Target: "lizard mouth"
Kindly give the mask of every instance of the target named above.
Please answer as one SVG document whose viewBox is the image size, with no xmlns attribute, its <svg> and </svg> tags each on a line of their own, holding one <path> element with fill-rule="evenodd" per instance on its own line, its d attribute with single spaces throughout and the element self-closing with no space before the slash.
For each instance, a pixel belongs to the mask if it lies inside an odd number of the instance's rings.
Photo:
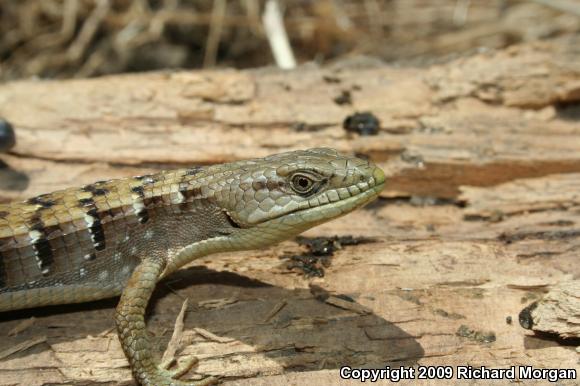
<svg viewBox="0 0 580 386">
<path fill-rule="evenodd" d="M 240 249 L 250 249 L 266 247 L 295 236 L 315 226 L 342 216 L 373 201 L 383 189 L 385 181 L 381 182 L 365 190 L 342 199 L 305 208 L 299 208 L 276 217 L 249 227 L 243 227 L 232 234 L 226 244 L 220 247 L 220 251 Z M 220 237 L 213 240 L 221 240 Z"/>
<path fill-rule="evenodd" d="M 264 225 L 276 223 L 286 225 L 291 227 L 295 226 L 298 229 L 304 228 L 299 232 L 319 224 L 344 215 L 367 204 L 375 199 L 384 188 L 386 182 L 382 181 L 381 182 L 349 197 L 333 201 L 328 200 L 326 203 L 320 203 L 317 205 L 304 208 L 299 208 L 271 219 L 262 224 Z M 328 199 L 328 193 L 333 191 L 326 192 Z"/>
<path fill-rule="evenodd" d="M 326 221 L 339 217 L 376 199 L 385 186 L 386 177 L 382 169 L 375 166 L 366 181 L 346 187 L 334 189 L 325 192 L 318 196 L 314 202 L 311 200 L 305 202 L 305 206 L 301 207 L 277 217 L 273 221 L 285 222 L 290 223 L 297 220 L 296 227 L 302 228 L 300 221 L 304 224 L 306 229 Z"/>
<path fill-rule="evenodd" d="M 231 226 L 233 228 L 241 229 L 242 227 L 231 215 L 227 210 L 224 210 L 224 213 L 228 222 Z"/>
<path fill-rule="evenodd" d="M 263 229 L 269 226 L 275 226 L 283 228 L 289 226 L 288 232 L 294 233 L 294 228 L 304 230 L 347 213 L 360 207 L 375 199 L 383 189 L 385 185 L 385 174 L 380 168 L 375 167 L 368 179 L 346 186 L 341 186 L 324 191 L 308 198 L 304 198 L 298 202 L 294 201 L 289 205 L 285 203 L 283 207 L 273 208 L 267 210 L 259 208 L 255 210 L 242 220 L 236 213 L 225 212 L 229 222 L 233 228 L 240 228 L 244 229 L 255 228 Z"/>
</svg>

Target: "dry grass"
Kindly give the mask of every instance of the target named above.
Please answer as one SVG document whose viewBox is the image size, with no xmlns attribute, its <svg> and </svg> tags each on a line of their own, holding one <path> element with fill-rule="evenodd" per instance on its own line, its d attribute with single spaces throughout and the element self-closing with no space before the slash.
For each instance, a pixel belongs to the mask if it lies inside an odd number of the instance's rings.
<svg viewBox="0 0 580 386">
<path fill-rule="evenodd" d="M 53 78 L 95 76 L 104 74 L 168 68 L 192 68 L 222 66 L 247 67 L 270 65 L 273 61 L 262 23 L 265 1 L 255 0 L 218 1 L 204 0 L 0 0 L 0 79 L 6 80 L 34 76 Z M 312 60 L 322 62 L 350 55 L 371 55 L 390 61 L 413 61 L 417 63 L 483 47 L 498 48 L 517 42 L 544 38 L 580 30 L 580 18 L 572 12 L 543 5 L 536 1 L 512 0 L 324 0 L 316 1 L 294 0 L 279 0 L 283 10 L 285 24 L 296 56 L 300 62 Z M 558 0 L 566 4 L 571 0 Z"/>
</svg>

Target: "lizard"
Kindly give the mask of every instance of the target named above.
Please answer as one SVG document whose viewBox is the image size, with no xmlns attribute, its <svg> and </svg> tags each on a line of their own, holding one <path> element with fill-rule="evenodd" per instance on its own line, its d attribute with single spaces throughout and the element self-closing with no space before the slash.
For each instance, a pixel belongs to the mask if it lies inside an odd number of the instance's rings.
<svg viewBox="0 0 580 386">
<path fill-rule="evenodd" d="M 120 296 L 114 317 L 119 338 L 136 382 L 145 386 L 193 385 L 200 386 L 216 383 L 214 376 L 194 382 L 179 379 L 187 370 L 168 371 L 156 361 L 146 329 L 145 310 L 157 282 L 196 258 L 215 253 L 263 248 L 293 237 L 312 227 L 351 212 L 377 198 L 385 184 L 385 173 L 371 161 L 341 154 L 328 147 L 282 153 L 260 158 L 215 165 L 163 171 L 155 174 L 105 181 L 37 196 L 24 201 L 0 204 L 0 312 L 51 305 L 77 303 Z M 192 356 L 189 367 L 196 363 Z"/>
</svg>

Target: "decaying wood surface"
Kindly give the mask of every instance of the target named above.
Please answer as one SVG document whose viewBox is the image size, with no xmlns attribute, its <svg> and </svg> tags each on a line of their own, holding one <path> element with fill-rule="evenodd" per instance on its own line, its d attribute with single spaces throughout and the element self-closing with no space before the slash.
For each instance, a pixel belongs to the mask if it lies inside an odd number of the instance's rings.
<svg viewBox="0 0 580 386">
<path fill-rule="evenodd" d="M 251 71 L 171 72 L 68 81 L 29 81 L 0 85 L 0 114 L 15 126 L 18 144 L 10 154 L 1 155 L 6 167 L 0 170 L 0 200 L 23 198 L 63 187 L 183 165 L 215 163 L 305 147 L 328 146 L 368 156 L 386 168 L 391 180 L 382 198 L 367 208 L 308 232 L 307 236 L 353 236 L 373 239 L 337 249 L 323 278 L 308 278 L 289 268 L 287 256 L 307 253 L 306 247 L 290 240 L 272 249 L 207 257 L 170 277 L 158 287 L 148 323 L 163 352 L 184 298 L 190 300 L 178 355 L 196 354 L 201 361 L 192 374 L 222 374 L 227 385 L 340 384 L 338 370 L 341 365 L 376 367 L 407 365 L 465 365 L 495 367 L 529 365 L 541 368 L 580 368 L 576 342 L 536 335 L 518 325 L 518 312 L 557 285 L 580 279 L 580 56 L 578 39 L 515 47 L 501 52 L 486 52 L 427 69 L 397 68 L 356 60 L 322 69 L 308 66 L 291 73 L 267 69 Z M 0 315 L 0 383 L 15 385 L 68 384 L 131 384 L 130 372 L 114 332 L 112 316 L 116 299 L 94 303 L 24 311 Z M 361 136 L 343 131 L 342 120 L 356 111 L 370 111 L 383 122 L 377 136 Z"/>
<path fill-rule="evenodd" d="M 580 281 L 577 280 L 573 281 L 560 283 L 553 288 L 539 301 L 533 303 L 527 307 L 521 312 L 519 317 L 521 325 L 526 328 L 541 332 L 556 334 L 565 339 L 572 338 L 580 338 Z"/>
</svg>

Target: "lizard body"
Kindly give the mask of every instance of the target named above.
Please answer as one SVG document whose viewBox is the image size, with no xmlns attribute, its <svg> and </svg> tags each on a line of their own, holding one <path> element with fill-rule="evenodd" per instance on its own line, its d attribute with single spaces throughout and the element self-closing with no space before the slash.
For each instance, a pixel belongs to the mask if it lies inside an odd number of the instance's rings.
<svg viewBox="0 0 580 386">
<path fill-rule="evenodd" d="M 73 188 L 35 197 L 25 201 L 0 205 L 0 312 L 56 304 L 78 303 L 121 295 L 115 316 L 119 337 L 136 379 L 141 385 L 203 385 L 212 383 L 214 379 L 193 383 L 173 379 L 171 373 L 159 367 L 153 357 L 145 328 L 144 315 L 149 298 L 159 280 L 195 258 L 218 252 L 245 250 L 265 247 L 294 236 L 314 226 L 345 214 L 373 200 L 384 187 L 384 172 L 369 161 L 341 155 L 332 149 L 311 149 L 274 155 L 264 158 L 211 166 L 174 170 L 145 176 L 98 182 L 78 189 Z"/>
</svg>

